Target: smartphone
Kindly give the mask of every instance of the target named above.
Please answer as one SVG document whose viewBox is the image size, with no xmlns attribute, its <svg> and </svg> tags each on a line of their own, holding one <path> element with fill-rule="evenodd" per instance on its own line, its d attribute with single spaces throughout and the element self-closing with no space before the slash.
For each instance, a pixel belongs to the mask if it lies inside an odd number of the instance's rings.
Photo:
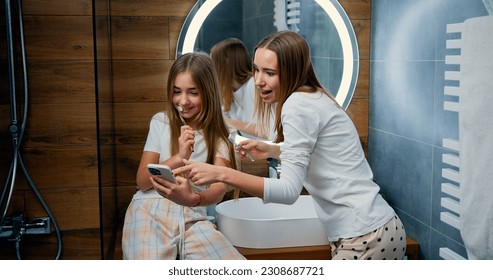
<svg viewBox="0 0 493 280">
<path fill-rule="evenodd" d="M 147 168 L 150 174 L 158 176 L 167 180 L 171 182 L 176 183 L 176 180 L 174 175 L 173 174 L 171 169 L 167 165 L 157 164 L 149 164 L 148 163 Z"/>
<path fill-rule="evenodd" d="M 248 139 L 248 138 L 240 136 L 236 134 L 235 135 L 231 134 L 229 134 L 228 139 L 233 143 L 234 147 L 235 147 L 239 146 L 239 143 L 244 140 Z M 255 159 L 247 150 L 240 146 L 240 148 L 241 150 L 245 152 L 246 156 L 252 161 L 255 161 Z"/>
</svg>

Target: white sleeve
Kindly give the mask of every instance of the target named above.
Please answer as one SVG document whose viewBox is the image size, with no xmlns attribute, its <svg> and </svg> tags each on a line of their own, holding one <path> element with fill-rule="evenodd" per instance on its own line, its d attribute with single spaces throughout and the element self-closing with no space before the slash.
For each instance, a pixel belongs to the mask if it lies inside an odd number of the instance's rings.
<svg viewBox="0 0 493 280">
<path fill-rule="evenodd" d="M 288 166 L 287 168 L 283 166 L 281 175 L 280 179 L 274 178 L 264 178 L 264 194 L 263 203 L 270 203 L 293 204 L 297 200 L 302 190 L 302 186 L 303 178 L 299 177 L 300 174 L 293 171 Z"/>
<path fill-rule="evenodd" d="M 245 86 L 243 97 L 244 97 L 243 103 L 244 109 L 242 112 L 242 121 L 250 122 L 254 124 L 258 123 L 257 122 L 257 117 L 255 113 L 254 115 L 255 103 L 255 90 L 254 79 L 250 78 Z"/>
<path fill-rule="evenodd" d="M 149 129 L 146 141 L 144 148 L 144 151 L 149 151 L 157 153 L 161 153 L 161 147 L 163 135 L 163 124 L 164 120 L 163 120 L 162 116 L 158 115 L 161 113 L 156 113 L 152 118 L 150 122 Z"/>
<path fill-rule="evenodd" d="M 272 202 L 287 204 L 291 204 L 295 202 L 301 192 L 310 160 L 310 156 L 318 137 L 318 121 L 316 115 L 314 116 L 308 100 L 297 94 L 293 94 L 283 105 L 281 120 L 282 120 L 284 136 L 284 142 L 281 148 L 281 157 L 282 171 L 279 179 L 268 178 L 264 179 L 264 197 L 263 199 L 265 203 Z"/>
</svg>

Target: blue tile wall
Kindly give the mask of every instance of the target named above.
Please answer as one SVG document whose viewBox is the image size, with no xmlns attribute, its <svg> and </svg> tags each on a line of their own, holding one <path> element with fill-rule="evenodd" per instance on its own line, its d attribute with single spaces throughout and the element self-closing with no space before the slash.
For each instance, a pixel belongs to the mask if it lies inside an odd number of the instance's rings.
<svg viewBox="0 0 493 280">
<path fill-rule="evenodd" d="M 439 200 L 446 195 L 441 192 L 441 184 L 447 180 L 442 178 L 442 154 L 454 152 L 442 147 L 443 138 L 458 139 L 458 113 L 443 111 L 443 101 L 452 97 L 445 97 L 443 93 L 444 86 L 451 82 L 444 79 L 444 72 L 454 66 L 445 65 L 445 54 L 452 54 L 445 47 L 446 40 L 455 35 L 446 34 L 446 24 L 458 23 L 470 18 L 488 15 L 482 0 L 372 0 L 370 73 L 369 130 L 369 162 L 373 169 L 375 180 L 381 185 L 381 191 L 403 220 L 408 235 L 420 243 L 420 259 L 440 259 L 439 249 L 445 246 L 467 259 L 467 255 L 458 229 L 440 221 L 440 214 L 443 210 Z"/>
</svg>

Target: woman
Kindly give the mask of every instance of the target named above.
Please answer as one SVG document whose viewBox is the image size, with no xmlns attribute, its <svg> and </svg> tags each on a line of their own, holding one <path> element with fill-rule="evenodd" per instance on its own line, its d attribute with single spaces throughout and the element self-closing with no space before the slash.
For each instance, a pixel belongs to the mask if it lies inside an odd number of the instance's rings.
<svg viewBox="0 0 493 280">
<path fill-rule="evenodd" d="M 152 163 L 164 164 L 173 169 L 183 165 L 183 160 L 191 160 L 229 168 L 236 168 L 234 148 L 227 139 L 229 132 L 222 117 L 215 70 L 209 56 L 205 54 L 190 53 L 178 57 L 171 67 L 168 78 L 168 100 L 166 113 L 160 112 L 154 115 L 151 121 L 148 135 L 137 173 L 137 190 L 126 212 L 123 231 L 122 246 L 124 259 L 245 259 L 217 229 L 208 219 L 205 206 L 221 201 L 225 193 L 231 189 L 225 184 L 220 182 L 206 185 L 196 185 L 183 192 L 176 192 L 169 195 L 153 188 L 153 183 L 166 181 L 156 176 L 151 176 L 147 170 L 147 164 Z"/>
<path fill-rule="evenodd" d="M 178 168 L 173 172 L 186 174 L 191 183 L 202 184 L 217 182 L 229 184 L 255 196 L 262 198 L 265 203 L 277 203 L 290 204 L 295 202 L 304 186 L 315 200 L 314 205 L 319 218 L 323 224 L 332 250 L 332 259 L 403 259 L 406 248 L 406 235 L 403 225 L 393 210 L 379 194 L 379 186 L 372 181 L 373 174 L 367 162 L 356 130 L 350 118 L 321 84 L 316 75 L 310 60 L 310 51 L 307 43 L 297 32 L 283 31 L 266 36 L 255 48 L 254 57 L 255 80 L 258 94 L 261 98 L 263 109 L 258 112 L 260 122 L 268 117 L 270 106 L 277 105 L 275 116 L 276 146 L 253 140 L 242 141 L 241 145 L 255 157 L 279 157 L 282 163 L 282 172 L 280 178 L 264 178 L 250 175 L 225 167 L 216 167 L 209 165 L 185 160 L 186 166 Z M 186 188 L 188 183 L 183 181 L 180 188 Z"/>
</svg>

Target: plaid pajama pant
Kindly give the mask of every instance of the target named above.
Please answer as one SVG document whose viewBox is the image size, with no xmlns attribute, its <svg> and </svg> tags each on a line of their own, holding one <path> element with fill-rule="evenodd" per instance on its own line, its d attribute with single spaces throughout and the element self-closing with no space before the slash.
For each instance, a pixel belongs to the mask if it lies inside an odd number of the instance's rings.
<svg viewBox="0 0 493 280">
<path fill-rule="evenodd" d="M 224 236 L 207 218 L 206 207 L 184 207 L 176 204 L 164 198 L 147 198 L 143 199 L 133 199 L 129 205 L 125 217 L 122 240 L 123 259 L 150 259 L 173 260 L 177 259 L 196 260 L 226 260 L 245 259 Z"/>
</svg>

